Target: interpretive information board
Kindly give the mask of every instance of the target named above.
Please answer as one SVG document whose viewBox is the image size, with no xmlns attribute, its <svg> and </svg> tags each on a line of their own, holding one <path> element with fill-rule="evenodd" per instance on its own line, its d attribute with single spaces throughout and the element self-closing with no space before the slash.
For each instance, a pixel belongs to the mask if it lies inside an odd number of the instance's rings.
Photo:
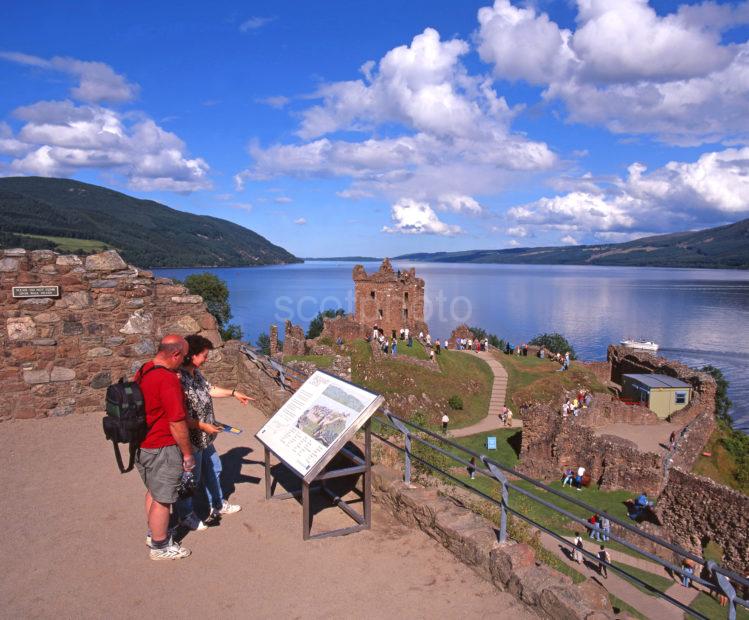
<svg viewBox="0 0 749 620">
<path fill-rule="evenodd" d="M 311 481 L 364 424 L 384 401 L 383 397 L 326 373 L 317 371 L 306 380 L 292 396 L 257 433 L 256 437 L 282 461 L 307 482 Z"/>
</svg>

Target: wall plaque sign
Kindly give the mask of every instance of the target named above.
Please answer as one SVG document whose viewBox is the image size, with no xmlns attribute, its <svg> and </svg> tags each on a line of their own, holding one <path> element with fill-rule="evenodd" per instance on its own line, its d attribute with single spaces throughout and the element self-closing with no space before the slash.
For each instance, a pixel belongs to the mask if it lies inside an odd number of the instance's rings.
<svg viewBox="0 0 749 620">
<path fill-rule="evenodd" d="M 20 286 L 16 287 L 12 287 L 12 298 L 28 298 L 51 297 L 59 297 L 60 293 L 59 286 Z"/>
</svg>

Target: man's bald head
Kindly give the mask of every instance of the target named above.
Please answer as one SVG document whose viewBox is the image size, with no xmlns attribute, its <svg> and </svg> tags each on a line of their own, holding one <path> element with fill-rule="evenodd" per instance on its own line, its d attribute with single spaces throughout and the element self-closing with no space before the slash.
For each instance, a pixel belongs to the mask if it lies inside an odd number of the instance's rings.
<svg viewBox="0 0 749 620">
<path fill-rule="evenodd" d="M 188 350 L 188 343 L 182 336 L 175 334 L 168 334 L 161 339 L 156 357 L 158 364 L 173 369 L 179 368 Z"/>
</svg>

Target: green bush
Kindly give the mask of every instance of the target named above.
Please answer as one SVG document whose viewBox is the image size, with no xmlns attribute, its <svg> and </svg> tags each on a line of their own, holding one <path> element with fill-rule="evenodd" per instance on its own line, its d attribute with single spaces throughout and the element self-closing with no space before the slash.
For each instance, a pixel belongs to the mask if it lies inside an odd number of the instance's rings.
<svg viewBox="0 0 749 620">
<path fill-rule="evenodd" d="M 448 403 L 451 409 L 456 410 L 463 410 L 463 402 L 461 397 L 457 395 L 454 395 L 449 398 Z"/>
<path fill-rule="evenodd" d="M 222 279 L 211 273 L 206 272 L 201 274 L 193 274 L 184 279 L 184 284 L 190 294 L 199 295 L 203 298 L 208 310 L 215 318 L 220 331 L 224 329 L 228 321 L 231 317 L 230 307 L 228 301 L 229 293 L 227 285 Z"/>
<path fill-rule="evenodd" d="M 716 415 L 719 419 L 724 421 L 731 425 L 732 420 L 729 414 L 730 409 L 733 403 L 727 396 L 728 390 L 728 383 L 720 369 L 711 365 L 702 367 L 701 371 L 709 374 L 715 379 L 717 386 L 715 401 Z"/>
<path fill-rule="evenodd" d="M 324 326 L 324 318 L 334 318 L 338 316 L 345 316 L 345 311 L 341 308 L 334 310 L 325 310 L 319 313 L 310 323 L 306 336 L 307 339 L 312 339 L 317 337 L 322 333 Z"/>
<path fill-rule="evenodd" d="M 242 327 L 236 324 L 229 324 L 224 328 L 220 330 L 221 336 L 223 340 L 241 340 L 243 336 Z"/>
<path fill-rule="evenodd" d="M 576 359 L 576 354 L 573 347 L 564 336 L 558 333 L 544 333 L 534 337 L 528 344 L 536 346 L 542 346 L 554 353 L 558 353 L 563 355 L 569 351 L 571 359 Z"/>
<path fill-rule="evenodd" d="M 504 339 L 500 339 L 494 334 L 489 333 L 481 327 L 469 327 L 469 330 L 473 333 L 475 337 L 482 341 L 485 339 L 488 340 L 489 344 L 494 347 L 500 349 L 504 349 L 505 345 Z"/>
<path fill-rule="evenodd" d="M 270 355 L 270 338 L 267 333 L 263 332 L 258 337 L 256 343 L 257 348 L 260 353 L 266 355 Z"/>
</svg>

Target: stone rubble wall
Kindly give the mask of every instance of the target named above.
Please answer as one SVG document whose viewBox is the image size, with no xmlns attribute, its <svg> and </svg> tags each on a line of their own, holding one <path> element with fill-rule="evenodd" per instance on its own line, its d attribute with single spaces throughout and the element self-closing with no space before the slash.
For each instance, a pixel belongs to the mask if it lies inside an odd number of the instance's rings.
<svg viewBox="0 0 749 620">
<path fill-rule="evenodd" d="M 159 339 L 167 333 L 189 334 L 199 333 L 220 347 L 222 342 L 214 317 L 208 311 L 200 296 L 190 295 L 185 288 L 169 279 L 154 277 L 152 273 L 125 263 L 115 250 L 83 257 L 60 254 L 46 250 L 31 251 L 12 249 L 4 251 L 0 260 L 0 300 L 2 367 L 0 371 L 4 395 L 0 403 L 0 419 L 57 416 L 73 413 L 104 410 L 104 389 L 122 376 L 129 377 L 154 355 Z M 11 291 L 13 286 L 60 286 L 60 298 L 14 299 Z"/>
<path fill-rule="evenodd" d="M 579 362 L 598 379 L 598 381 L 604 385 L 608 385 L 611 380 L 611 363 L 607 361 L 605 362 Z"/>
<path fill-rule="evenodd" d="M 408 486 L 402 481 L 400 474 L 381 465 L 375 465 L 372 470 L 374 499 L 384 505 L 400 522 L 412 527 L 417 527 L 441 544 L 484 579 L 494 584 L 498 589 L 509 592 L 541 616 L 561 620 L 601 620 L 614 617 L 606 591 L 592 579 L 576 586 L 569 577 L 554 570 L 536 559 L 534 551 L 526 544 L 511 542 L 500 545 L 494 525 L 456 501 L 440 495 L 435 488 Z"/>
<path fill-rule="evenodd" d="M 670 472 L 669 480 L 656 506 L 656 514 L 665 527 L 674 534 L 677 540 L 686 547 L 700 549 L 708 540 L 716 543 L 725 551 L 722 565 L 743 575 L 749 574 L 749 496 L 719 484 L 708 478 L 689 473 L 674 467 Z"/>
<path fill-rule="evenodd" d="M 578 418 L 583 424 L 592 427 L 600 427 L 618 423 L 624 423 L 638 425 L 657 425 L 661 423 L 656 414 L 646 407 L 625 404 L 611 395 L 598 393 L 593 396 L 593 402 L 591 407 L 580 411 Z"/>
<path fill-rule="evenodd" d="M 333 318 L 329 317 L 323 317 L 324 327 L 321 335 L 325 338 L 329 338 L 335 343 L 340 337 L 344 342 L 348 342 L 360 339 L 365 339 L 371 335 L 372 331 L 372 326 L 368 327 L 358 322 L 353 315 L 346 315 Z"/>
<path fill-rule="evenodd" d="M 662 458 L 658 454 L 641 452 L 635 443 L 629 440 L 611 435 L 596 435 L 592 427 L 585 422 L 584 415 L 563 419 L 557 410 L 545 404 L 539 404 L 526 409 L 523 418 L 523 429 L 520 458 L 518 469 L 527 475 L 547 481 L 559 479 L 566 467 L 585 467 L 593 482 L 605 490 L 628 489 L 634 492 L 646 491 L 650 494 L 658 494 L 663 480 Z"/>
</svg>

